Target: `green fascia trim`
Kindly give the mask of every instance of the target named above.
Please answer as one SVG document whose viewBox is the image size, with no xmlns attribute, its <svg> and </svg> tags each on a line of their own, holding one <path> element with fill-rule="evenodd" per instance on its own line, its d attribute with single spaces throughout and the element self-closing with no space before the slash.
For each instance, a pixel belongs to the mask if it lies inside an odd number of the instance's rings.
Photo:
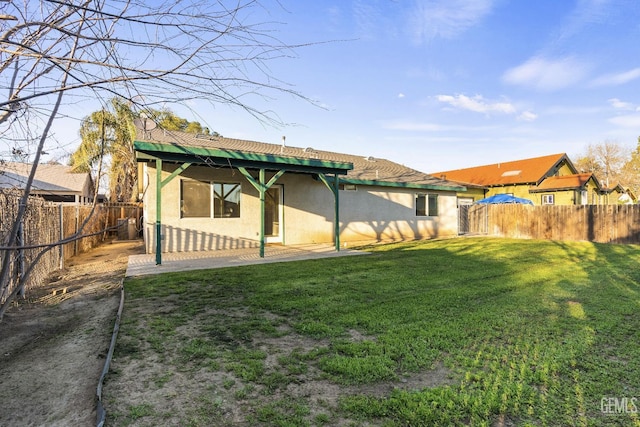
<svg viewBox="0 0 640 427">
<path fill-rule="evenodd" d="M 429 190 L 450 191 L 454 192 L 459 191 L 467 191 L 467 188 L 463 186 L 450 186 L 427 184 L 422 184 L 402 182 L 379 181 L 371 180 L 364 180 L 344 178 L 340 178 L 340 184 L 347 184 L 364 185 L 377 186 L 403 188 L 418 189 Z"/>
<path fill-rule="evenodd" d="M 194 156 L 215 157 L 237 160 L 249 161 L 259 163 L 270 163 L 280 165 L 287 165 L 313 167 L 328 169 L 335 169 L 345 172 L 353 169 L 353 164 L 345 162 L 337 162 L 314 159 L 310 159 L 280 156 L 265 154 L 250 153 L 241 151 L 237 151 L 205 148 L 201 147 L 185 147 L 175 144 L 158 143 L 142 141 L 134 141 L 134 150 L 148 153 L 156 153 L 177 154 Z"/>
</svg>

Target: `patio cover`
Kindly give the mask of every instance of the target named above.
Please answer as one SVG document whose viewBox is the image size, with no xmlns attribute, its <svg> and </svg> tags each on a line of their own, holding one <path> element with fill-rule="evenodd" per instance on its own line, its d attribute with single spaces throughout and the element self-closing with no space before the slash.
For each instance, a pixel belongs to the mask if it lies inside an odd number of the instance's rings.
<svg viewBox="0 0 640 427">
<path fill-rule="evenodd" d="M 286 172 L 293 172 L 317 175 L 324 184 L 333 192 L 335 208 L 335 250 L 340 251 L 339 232 L 339 175 L 346 175 L 348 171 L 353 169 L 353 163 L 303 158 L 288 156 L 246 152 L 238 150 L 229 150 L 190 146 L 177 143 L 156 142 L 135 140 L 134 147 L 138 163 L 153 161 L 156 165 L 156 265 L 162 264 L 161 238 L 161 226 L 162 188 L 192 164 L 202 164 L 234 167 L 241 172 L 254 187 L 259 191 L 261 206 L 260 255 L 263 259 L 265 245 L 264 228 L 265 192 Z M 177 170 L 163 180 L 162 175 L 162 161 L 181 164 Z M 265 178 L 265 171 L 276 171 L 275 175 L 267 182 Z M 260 172 L 257 180 L 248 171 L 252 169 Z M 330 179 L 328 175 L 334 175 Z"/>
</svg>

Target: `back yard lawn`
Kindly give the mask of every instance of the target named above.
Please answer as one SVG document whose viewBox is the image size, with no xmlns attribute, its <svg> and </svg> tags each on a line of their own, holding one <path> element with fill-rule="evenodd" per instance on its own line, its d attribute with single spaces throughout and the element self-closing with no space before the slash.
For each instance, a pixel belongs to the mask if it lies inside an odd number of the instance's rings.
<svg viewBox="0 0 640 427">
<path fill-rule="evenodd" d="M 479 238 L 416 242 L 368 247 L 371 255 L 159 275 L 125 281 L 126 301 L 115 357 L 103 391 L 109 426 L 173 425 L 190 426 L 233 425 L 298 426 L 430 426 L 434 425 L 541 426 L 639 425 L 640 393 L 640 246 Z"/>
</svg>

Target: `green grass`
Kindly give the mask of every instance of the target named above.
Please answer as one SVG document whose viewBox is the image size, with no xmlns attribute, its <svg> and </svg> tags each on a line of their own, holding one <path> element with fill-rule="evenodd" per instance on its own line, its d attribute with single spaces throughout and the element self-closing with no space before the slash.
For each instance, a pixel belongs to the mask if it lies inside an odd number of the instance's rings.
<svg viewBox="0 0 640 427">
<path fill-rule="evenodd" d="M 640 398 L 640 250 L 639 246 L 479 238 L 416 242 L 368 247 L 372 255 L 171 274 L 126 281 L 127 300 L 115 358 L 125 361 L 157 360 L 166 371 L 184 371 L 210 378 L 209 387 L 200 389 L 194 384 L 191 393 L 200 394 L 198 401 L 216 401 L 215 410 L 207 412 L 192 407 L 178 424 L 223 425 L 230 420 L 224 408 L 239 407 L 243 425 L 350 425 L 427 426 L 435 425 L 640 426 L 640 418 L 632 411 L 640 402 L 633 400 L 624 413 L 603 414 L 602 398 Z M 335 401 L 324 401 L 317 396 L 292 391 L 315 382 L 341 390 Z M 107 396 L 115 407 L 148 407 L 115 394 Z M 165 374 L 155 376 L 156 387 L 166 387 L 177 376 Z M 418 381 L 441 369 L 437 381 Z M 198 423 L 187 417 L 197 411 Z M 153 416 L 144 411 L 146 423 Z"/>
</svg>

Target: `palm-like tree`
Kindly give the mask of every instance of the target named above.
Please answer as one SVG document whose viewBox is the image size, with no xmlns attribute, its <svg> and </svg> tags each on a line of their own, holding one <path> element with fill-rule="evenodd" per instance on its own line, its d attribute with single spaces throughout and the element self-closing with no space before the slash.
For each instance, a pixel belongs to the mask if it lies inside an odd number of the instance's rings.
<svg viewBox="0 0 640 427">
<path fill-rule="evenodd" d="M 90 172 L 95 174 L 97 183 L 102 176 L 102 160 L 108 158 L 110 162 L 108 177 L 109 185 L 109 201 L 118 202 L 136 201 L 137 197 L 137 169 L 133 144 L 136 134 L 134 119 L 139 117 L 140 113 L 135 113 L 127 102 L 120 98 L 112 98 L 110 102 L 110 109 L 103 109 L 92 113 L 83 119 L 80 128 L 81 143 L 77 150 L 71 155 L 69 164 L 75 172 Z M 210 130 L 197 122 L 192 122 L 178 116 L 169 109 L 156 110 L 148 109 L 143 112 L 147 117 L 151 117 L 159 126 L 167 130 L 175 130 L 193 133 L 202 133 L 209 134 Z M 219 135 L 216 131 L 213 135 Z"/>
<path fill-rule="evenodd" d="M 135 115 L 129 106 L 122 99 L 114 98 L 110 101 L 111 110 L 104 109 L 92 113 L 83 119 L 80 128 L 81 144 L 71 157 L 70 164 L 75 172 L 91 172 L 96 174 L 97 183 L 103 174 L 102 169 L 102 161 L 105 157 L 110 159 L 108 178 L 109 182 L 109 197 L 111 201 L 134 201 L 138 195 L 134 191 L 137 185 L 136 176 L 136 162 L 133 150 L 133 141 L 135 137 L 135 127 L 133 122 Z"/>
</svg>

